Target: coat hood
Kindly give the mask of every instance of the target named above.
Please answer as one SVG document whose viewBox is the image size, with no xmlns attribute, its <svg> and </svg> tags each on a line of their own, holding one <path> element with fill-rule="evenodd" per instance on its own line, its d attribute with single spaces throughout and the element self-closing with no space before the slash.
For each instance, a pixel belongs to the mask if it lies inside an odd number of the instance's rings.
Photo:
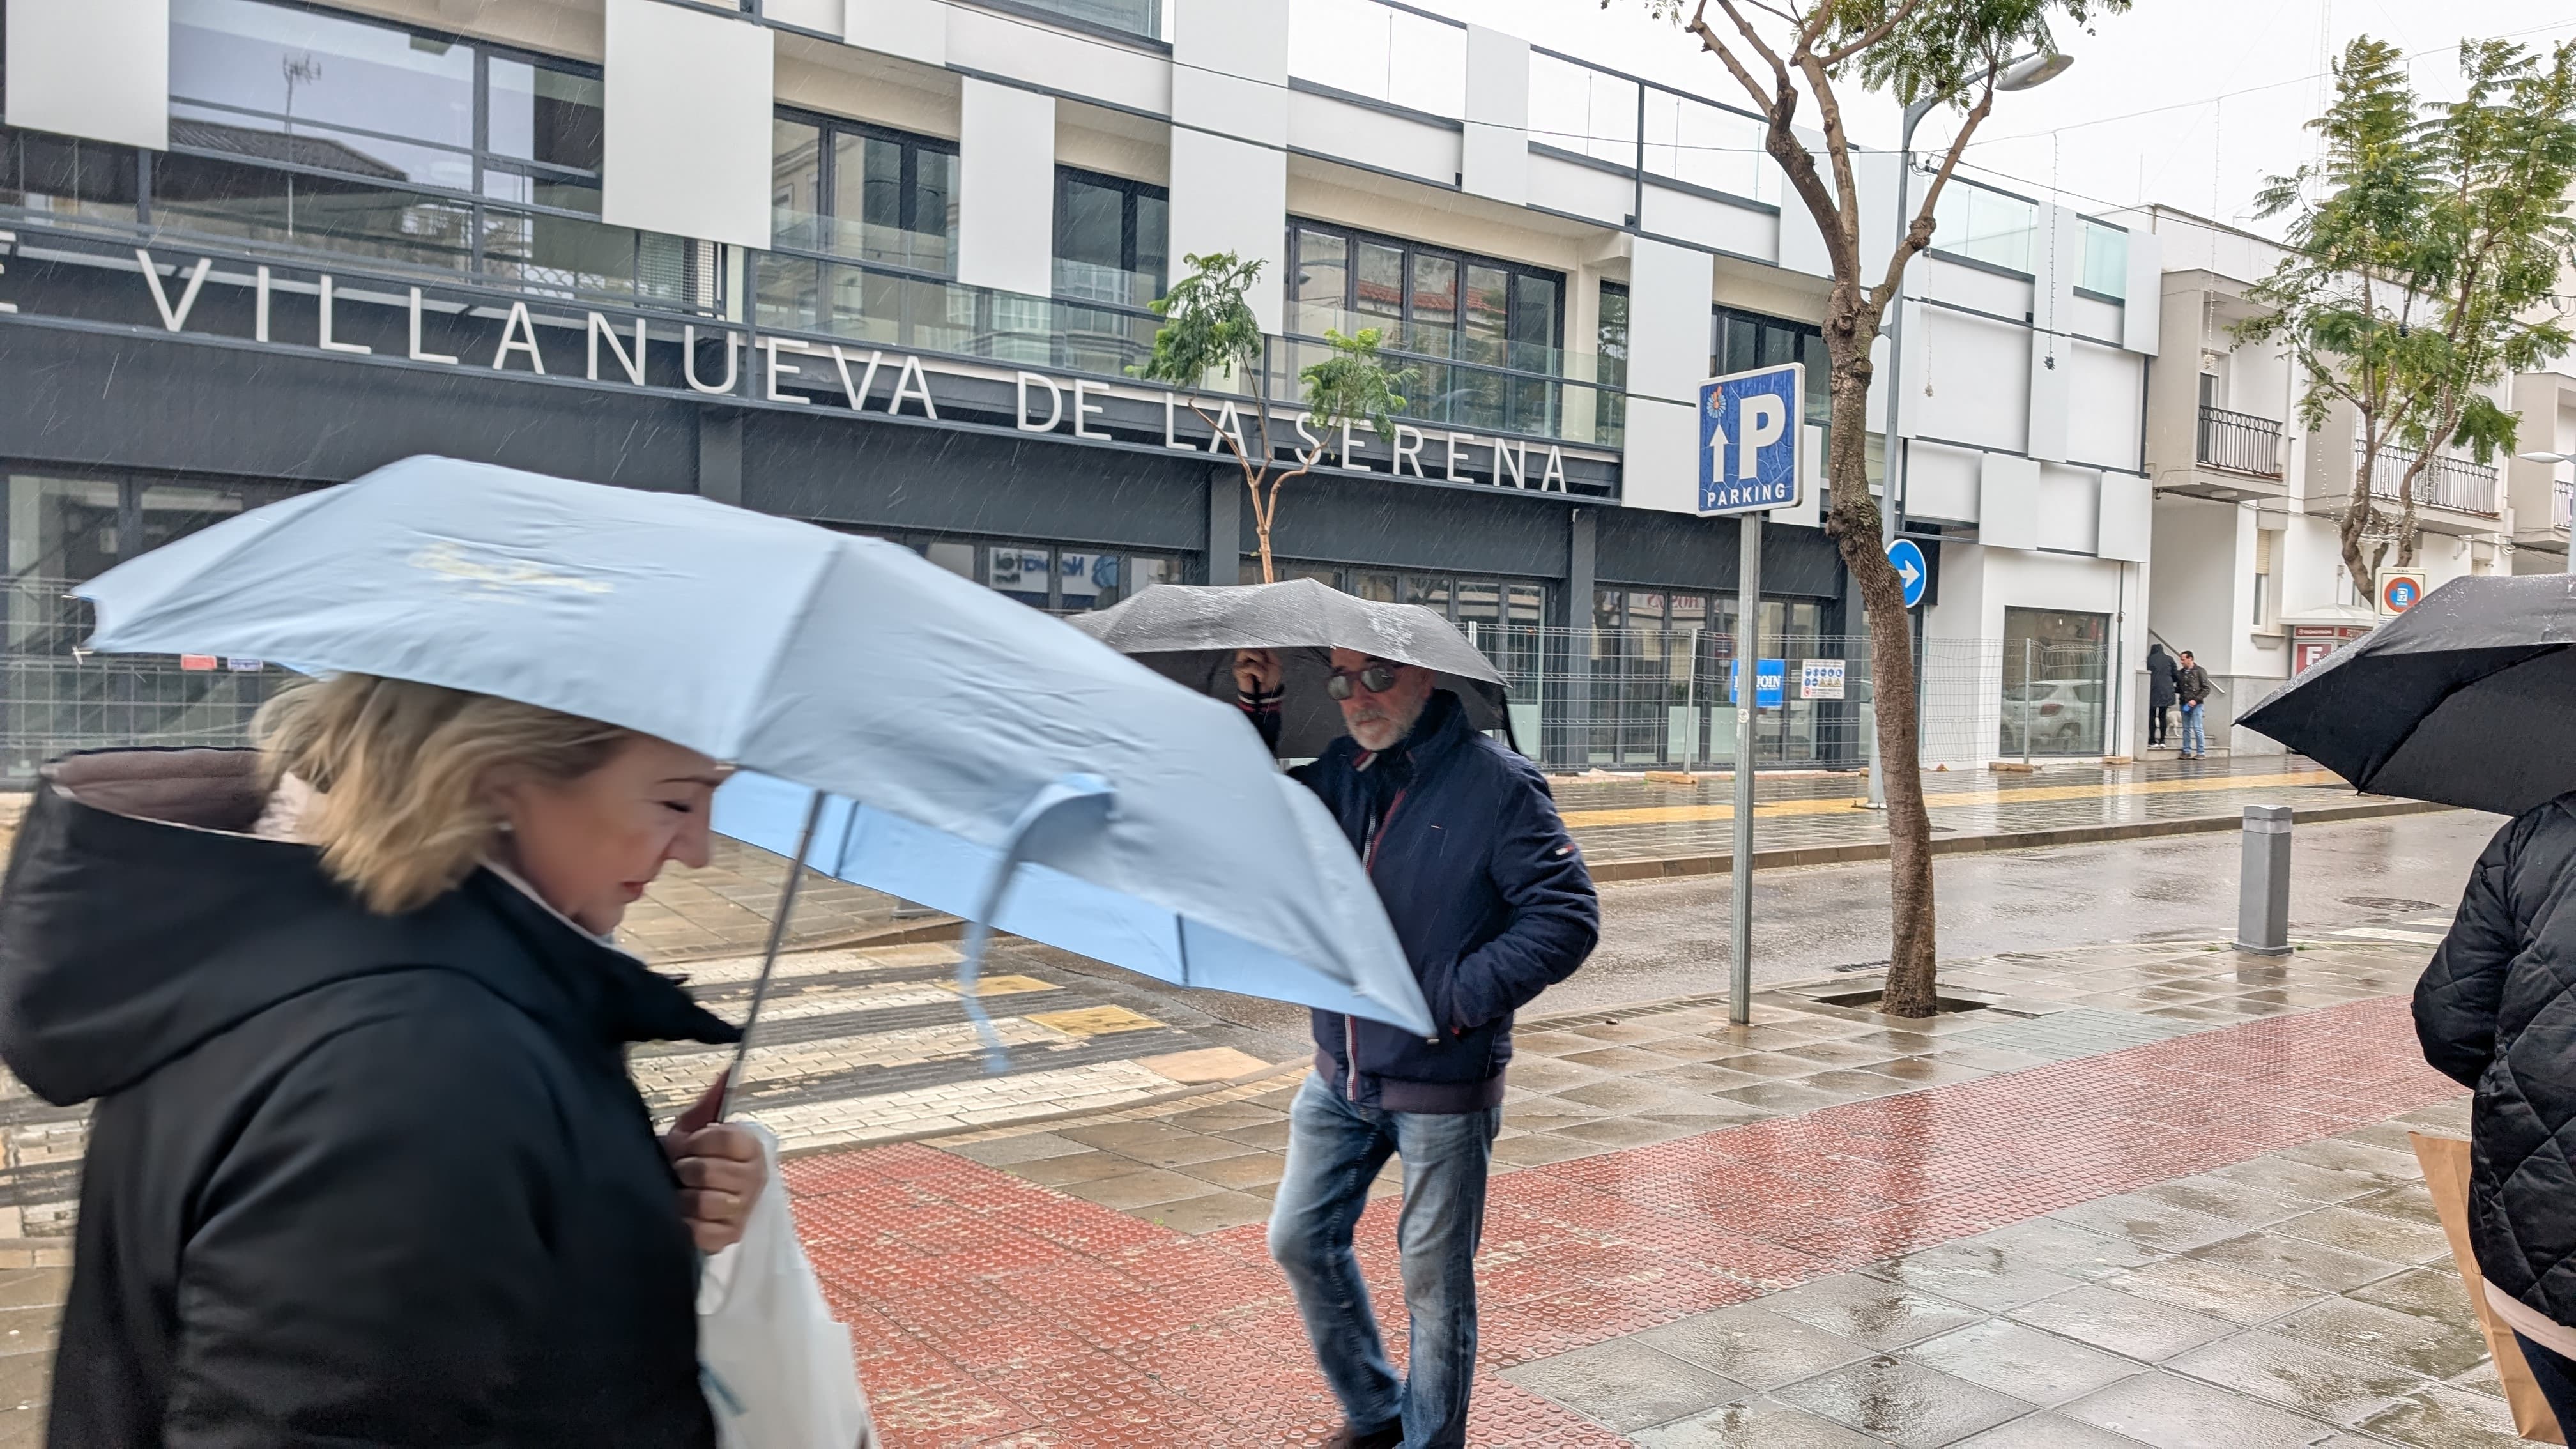
<svg viewBox="0 0 2576 1449">
<path fill-rule="evenodd" d="M 590 938 L 487 870 L 420 910 L 396 918 L 372 914 L 325 874 L 315 847 L 248 835 L 267 802 L 257 750 L 138 748 L 72 755 L 46 766 L 0 883 L 0 1059 L 45 1100 L 61 1105 L 114 1093 L 267 1007 L 332 982 L 395 969 L 448 969 L 470 976 L 555 1031 L 610 1040 L 733 1040 L 735 1031 L 633 957 Z"/>
</svg>

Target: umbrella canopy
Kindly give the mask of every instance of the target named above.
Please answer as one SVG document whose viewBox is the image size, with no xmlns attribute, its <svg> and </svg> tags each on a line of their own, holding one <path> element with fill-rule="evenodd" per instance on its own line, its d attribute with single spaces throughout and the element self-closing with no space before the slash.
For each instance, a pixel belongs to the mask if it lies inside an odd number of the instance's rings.
<svg viewBox="0 0 2576 1449">
<path fill-rule="evenodd" d="M 417 456 L 350 483 L 253 511 L 123 564 L 79 588 L 97 607 L 96 650 L 261 656 L 310 671 L 364 672 L 492 694 L 625 726 L 693 748 L 746 770 L 717 794 L 717 830 L 792 857 L 811 822 L 812 863 L 842 878 L 1157 977 L 1367 1016 L 1427 1034 L 1431 1019 L 1400 947 L 1345 838 L 1309 792 L 1280 776 L 1233 712 L 1178 688 L 1051 619 L 887 544 L 684 496 L 589 485 L 440 458 Z"/>
<path fill-rule="evenodd" d="M 1346 730 L 1337 707 L 1323 691 L 1329 648 L 1345 648 L 1435 671 L 1437 686 L 1458 694 L 1471 728 L 1509 730 L 1506 681 L 1450 621 L 1422 606 L 1365 601 L 1308 578 L 1273 584 L 1235 587 L 1166 585 L 1148 588 L 1110 609 L 1071 618 L 1075 627 L 1191 689 L 1229 703 L 1237 696 L 1231 670 L 1234 651 L 1249 648 L 1281 649 L 1284 697 L 1278 753 L 1291 759 L 1317 756 Z"/>
<path fill-rule="evenodd" d="M 2320 762 L 2362 790 L 2515 815 L 2576 788 L 2576 616 L 2576 577 L 2544 576 L 2459 578 L 2429 593 L 2412 608 L 2274 692 L 2237 722 Z"/>
</svg>

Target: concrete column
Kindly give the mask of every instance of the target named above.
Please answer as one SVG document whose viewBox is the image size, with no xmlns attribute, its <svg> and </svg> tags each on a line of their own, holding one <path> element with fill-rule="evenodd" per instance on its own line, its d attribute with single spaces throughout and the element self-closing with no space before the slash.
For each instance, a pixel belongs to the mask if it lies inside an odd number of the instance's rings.
<svg viewBox="0 0 2576 1449">
<path fill-rule="evenodd" d="M 170 83 L 170 0 L 7 0 L 5 89 L 10 126 L 157 150 L 167 148 Z"/>
<path fill-rule="evenodd" d="M 959 197 L 958 280 L 969 285 L 1041 297 L 1053 292 L 1053 223 L 1056 105 L 1053 97 L 969 76 L 962 79 Z"/>
<path fill-rule="evenodd" d="M 1470 24 L 1467 33 L 1467 66 L 1461 184 L 1464 192 L 1520 207 L 1528 201 L 1529 42 L 1479 25 Z"/>
<path fill-rule="evenodd" d="M 1562 666 L 1553 672 L 1564 681 L 1562 697 L 1542 701 L 1541 740 L 1529 742 L 1544 763 L 1581 767 L 1588 743 L 1579 736 L 1580 723 L 1590 714 L 1588 671 L 1596 571 L 1597 515 L 1593 509 L 1570 509 L 1566 579 L 1560 606 L 1560 622 L 1569 632 L 1559 636 L 1564 642 Z"/>
<path fill-rule="evenodd" d="M 771 32 L 746 18 L 649 0 L 610 0 L 606 10 L 602 217 L 604 223 L 758 249 L 771 242 L 770 194 L 775 41 Z"/>
<path fill-rule="evenodd" d="M 1212 585 L 1233 585 L 1238 583 L 1242 550 L 1242 506 L 1245 491 L 1239 470 L 1228 467 L 1212 467 L 1207 474 L 1206 582 Z"/>
</svg>

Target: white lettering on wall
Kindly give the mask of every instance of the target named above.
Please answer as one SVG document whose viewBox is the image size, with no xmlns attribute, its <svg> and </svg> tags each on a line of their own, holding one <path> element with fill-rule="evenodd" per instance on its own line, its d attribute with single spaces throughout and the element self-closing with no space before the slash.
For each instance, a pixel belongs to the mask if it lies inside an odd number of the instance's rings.
<svg viewBox="0 0 2576 1449">
<path fill-rule="evenodd" d="M 1295 426 L 1304 447 L 1297 451 L 1296 455 L 1300 465 L 1312 467 L 1326 451 L 1324 441 L 1311 431 L 1312 412 L 1301 411 L 1294 420 Z"/>
<path fill-rule="evenodd" d="M 706 395 L 727 395 L 735 389 L 738 376 L 740 334 L 729 331 L 723 331 L 725 364 L 724 378 L 720 384 L 709 385 L 701 381 L 697 375 L 695 326 L 684 324 L 682 357 L 684 381 L 691 390 Z"/>
<path fill-rule="evenodd" d="M 1062 394 L 1057 384 L 1047 376 L 1021 370 L 1016 378 L 1017 404 L 1015 420 L 1018 430 L 1025 432 L 1044 432 L 1052 430 L 1060 420 L 1062 412 Z M 1048 412 L 1043 422 L 1031 422 L 1030 391 L 1032 383 L 1044 388 L 1048 402 Z"/>
<path fill-rule="evenodd" d="M 372 349 L 364 345 L 341 343 L 334 340 L 334 279 L 328 273 L 319 277 L 318 332 L 318 345 L 322 350 L 364 355 L 371 353 Z"/>
<path fill-rule="evenodd" d="M 431 362 L 454 365 L 459 361 L 458 357 L 426 352 L 423 343 L 423 292 L 417 286 L 409 288 L 408 319 L 408 357 L 414 361 Z"/>
<path fill-rule="evenodd" d="M 640 387 L 645 383 L 644 364 L 646 353 L 646 322 L 641 316 L 635 319 L 634 347 L 631 355 L 621 342 L 614 328 L 603 314 L 594 311 L 587 314 L 587 375 L 590 381 L 599 381 L 600 342 L 604 337 L 612 354 L 633 385 Z"/>
<path fill-rule="evenodd" d="M 1545 468 L 1540 486 L 1543 491 L 1567 492 L 1563 455 L 1560 447 L 1551 443 L 1547 449 Z"/>
<path fill-rule="evenodd" d="M 504 324 L 500 341 L 491 364 L 492 370 L 504 370 L 507 358 L 512 351 L 525 351 L 536 376 L 545 376 L 546 371 L 538 346 L 531 319 L 524 302 L 514 301 Z"/>
<path fill-rule="evenodd" d="M 1341 427 L 1340 444 L 1341 465 L 1348 469 L 1361 472 L 1372 472 L 1377 471 L 1357 458 L 1354 436 L 1354 428 L 1364 428 L 1374 433 L 1375 429 L 1365 422 L 1347 422 Z"/>
<path fill-rule="evenodd" d="M 907 396 L 917 397 L 928 420 L 937 421 L 938 415 L 918 357 L 906 355 L 888 406 L 888 415 L 899 415 L 901 406 Z"/>
<path fill-rule="evenodd" d="M 1214 423 L 1214 431 L 1207 450 L 1212 453 L 1218 451 L 1220 440 L 1231 447 L 1238 458 L 1249 458 L 1249 448 L 1244 435 L 1241 417 L 1236 403 L 1229 398 L 1223 405 Z"/>
<path fill-rule="evenodd" d="M 1391 472 L 1398 476 L 1403 475 L 1409 462 L 1412 475 L 1418 478 L 1424 478 L 1420 455 L 1426 440 L 1421 431 L 1409 425 L 1398 423 L 1396 427 L 1392 448 Z"/>
<path fill-rule="evenodd" d="M 812 350 L 810 344 L 795 339 L 764 336 L 759 341 L 761 346 L 768 349 L 765 396 L 768 401 L 810 405 L 810 399 L 801 395 L 783 393 L 778 386 L 781 374 L 801 375 L 801 367 L 791 364 L 782 364 L 779 358 L 780 348 L 807 354 Z"/>
<path fill-rule="evenodd" d="M 1108 384 L 1078 378 L 1072 384 L 1073 406 L 1073 431 L 1075 436 L 1086 439 L 1108 441 L 1114 440 L 1109 432 L 1090 430 L 1085 421 L 1086 415 L 1101 415 L 1105 411 L 1103 407 L 1088 400 L 1091 389 L 1098 388 L 1105 394 Z"/>
<path fill-rule="evenodd" d="M 1527 465 L 1526 444 L 1497 439 L 1494 444 L 1495 459 L 1493 471 L 1493 486 L 1508 486 L 1525 489 L 1528 485 L 1526 474 Z M 1506 485 L 1504 480 L 1507 469 L 1514 481 Z"/>
<path fill-rule="evenodd" d="M 1454 431 L 1446 433 L 1444 448 L 1444 481 L 1457 482 L 1473 481 L 1462 476 L 1458 471 L 1465 459 L 1461 451 L 1462 445 L 1472 445 L 1478 441 L 1475 435 Z"/>
<path fill-rule="evenodd" d="M 1196 444 L 1179 440 L 1176 436 L 1176 416 L 1178 408 L 1177 393 L 1167 390 L 1163 393 L 1164 435 L 1164 447 L 1178 450 L 1197 451 Z"/>
<path fill-rule="evenodd" d="M 866 399 L 870 394 L 883 357 L 881 350 L 871 350 L 866 367 L 859 381 L 852 385 L 847 354 L 836 343 L 831 349 L 849 408 L 855 411 L 863 411 Z"/>
<path fill-rule="evenodd" d="M 173 307 L 163 286 L 158 268 L 147 250 L 137 248 L 135 254 L 166 330 L 174 333 L 180 331 L 197 300 L 213 264 L 212 257 L 202 257 L 188 275 L 188 282 L 177 305 Z"/>
</svg>

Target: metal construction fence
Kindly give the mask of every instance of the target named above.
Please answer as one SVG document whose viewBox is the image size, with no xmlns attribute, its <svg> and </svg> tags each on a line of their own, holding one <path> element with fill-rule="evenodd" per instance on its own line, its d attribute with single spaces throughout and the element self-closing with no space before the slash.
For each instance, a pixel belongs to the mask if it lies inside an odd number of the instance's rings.
<svg viewBox="0 0 2576 1449">
<path fill-rule="evenodd" d="M 1736 639 L 1731 633 L 1704 629 L 1590 629 L 1470 622 L 1460 626 L 1510 685 L 1513 732 L 1520 749 L 1554 769 L 1725 768 L 1735 760 Z M 69 751 L 123 745 L 233 745 L 246 743 L 255 711 L 291 674 L 267 661 L 82 653 L 76 646 L 90 631 L 89 609 L 62 580 L 16 579 L 0 592 L 0 778 L 24 784 L 44 760 Z M 1914 665 L 1921 706 L 1920 746 L 1924 763 L 1963 766 L 2001 757 L 2099 755 L 2119 700 L 2100 649 L 1987 639 L 1930 639 L 1920 645 Z M 1875 702 L 1869 640 L 1856 634 L 1766 641 L 1756 670 L 1757 768 L 1857 768 L 1866 763 Z"/>
</svg>

